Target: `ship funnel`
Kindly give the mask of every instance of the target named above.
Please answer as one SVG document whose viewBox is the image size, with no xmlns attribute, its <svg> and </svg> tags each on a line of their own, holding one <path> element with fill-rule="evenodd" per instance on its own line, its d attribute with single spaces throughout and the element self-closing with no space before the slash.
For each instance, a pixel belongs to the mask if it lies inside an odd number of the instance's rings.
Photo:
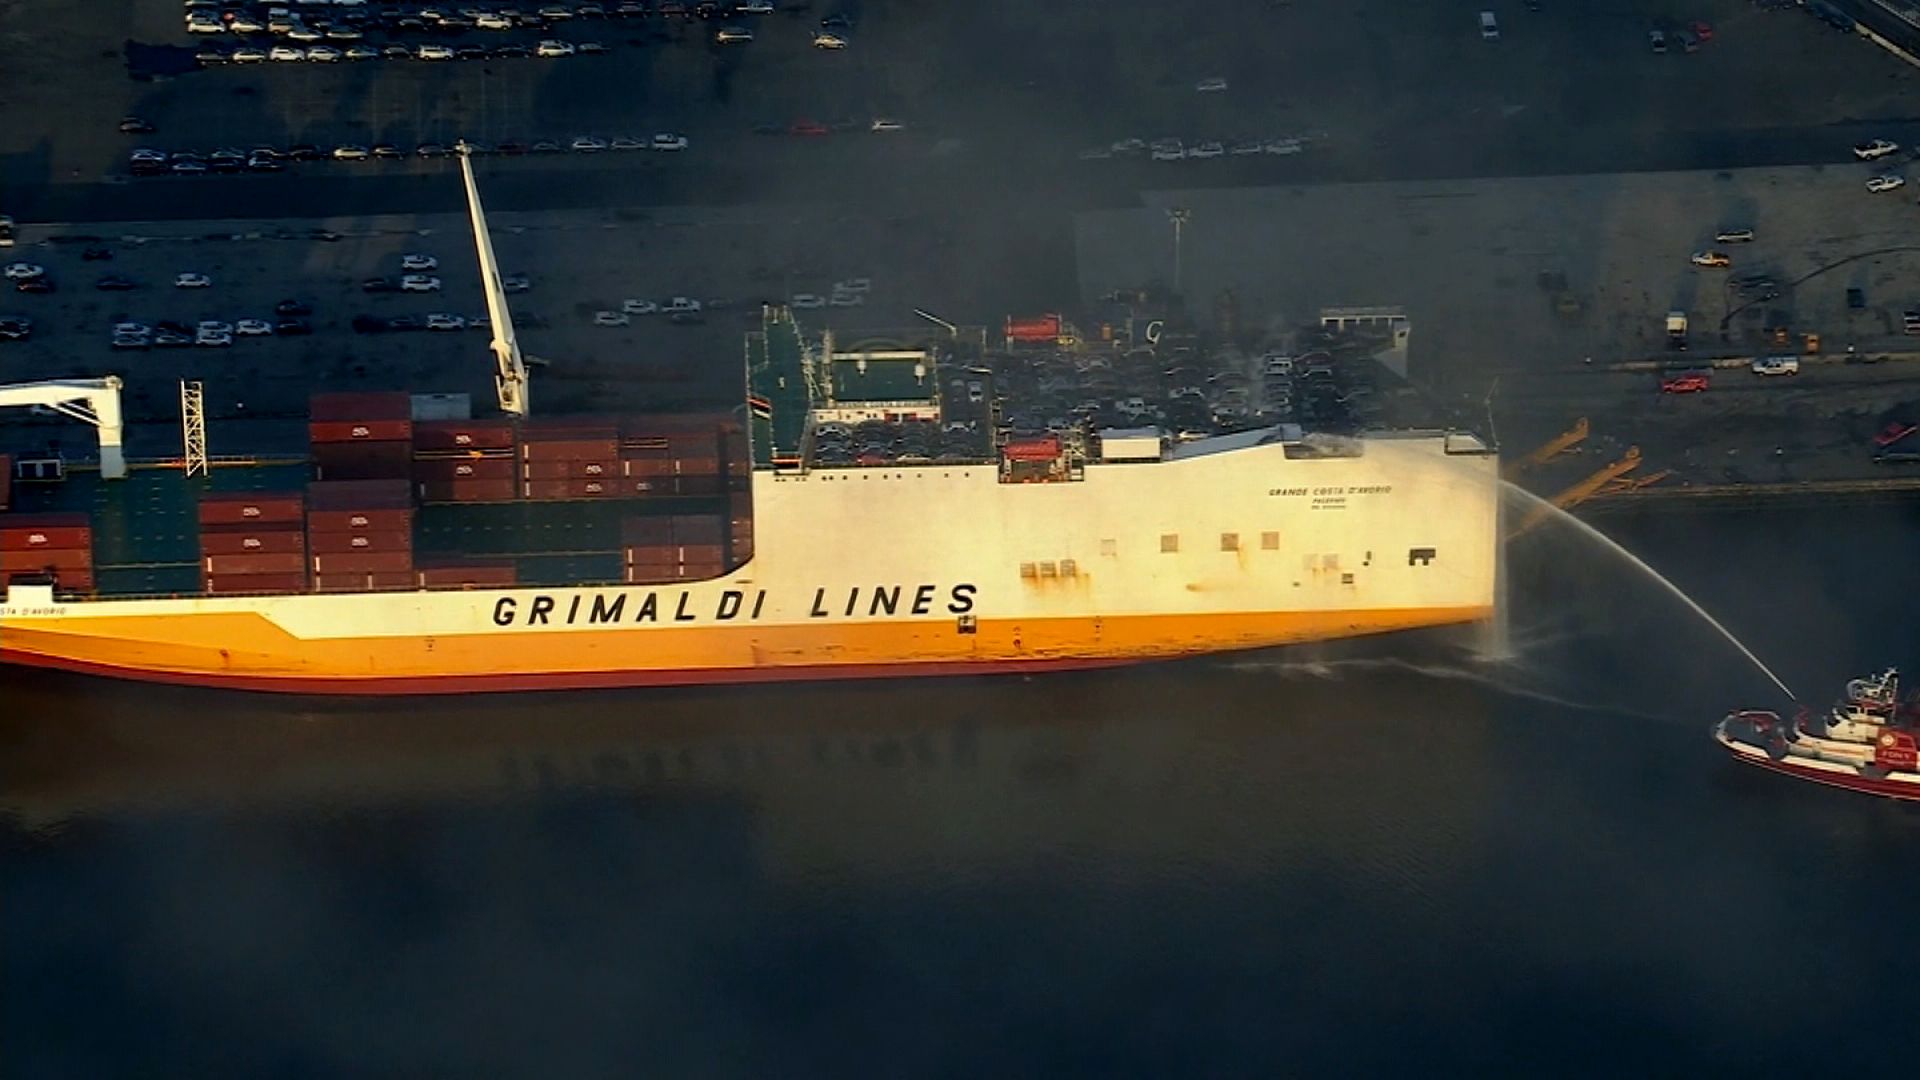
<svg viewBox="0 0 1920 1080">
<path fill-rule="evenodd" d="M 514 417 L 526 417 L 529 411 L 527 372 L 517 339 L 471 164 L 471 146 L 463 140 L 457 146 L 492 334 L 490 346 L 496 361 L 496 388 L 500 410 Z"/>
</svg>

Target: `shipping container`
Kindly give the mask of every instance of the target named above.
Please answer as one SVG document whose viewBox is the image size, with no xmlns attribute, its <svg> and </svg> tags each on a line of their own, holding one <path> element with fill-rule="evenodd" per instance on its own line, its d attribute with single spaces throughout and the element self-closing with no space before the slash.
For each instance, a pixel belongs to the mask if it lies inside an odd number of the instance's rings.
<svg viewBox="0 0 1920 1080">
<path fill-rule="evenodd" d="M 291 527 L 274 530 L 255 528 L 230 527 L 222 530 L 202 530 L 199 537 L 201 555 L 263 554 L 287 554 L 305 555 L 306 547 L 305 533 L 297 524 Z"/>
<path fill-rule="evenodd" d="M 411 483 L 405 479 L 371 479 L 344 481 L 317 481 L 309 484 L 307 492 L 308 505 L 314 510 L 345 510 L 402 509 L 411 507 Z"/>
<path fill-rule="evenodd" d="M 411 421 L 413 410 L 412 395 L 405 392 L 330 392 L 310 395 L 309 416 L 311 421 Z"/>
<path fill-rule="evenodd" d="M 1005 321 L 1005 337 L 1011 341 L 1034 343 L 1048 343 L 1057 341 L 1062 335 L 1062 318 L 1057 314 L 1047 314 L 1035 318 L 1019 319 L 1009 316 Z"/>
<path fill-rule="evenodd" d="M 413 464 L 410 443 L 402 441 L 387 441 L 376 443 L 344 443 L 315 445 L 311 451 L 315 478 L 324 481 L 355 481 L 397 478 L 410 479 Z"/>
<path fill-rule="evenodd" d="M 708 497 L 723 494 L 726 490 L 726 482 L 724 478 L 716 475 L 701 476 L 697 475 L 684 475 L 676 478 L 676 493 L 685 496 L 693 496 Z"/>
<path fill-rule="evenodd" d="M 378 442 L 405 442 L 411 451 L 412 443 L 412 422 L 408 420 L 365 420 L 361 421 L 313 421 L 308 424 L 309 442 L 315 448 L 344 444 Z"/>
<path fill-rule="evenodd" d="M 672 539 L 671 519 L 663 516 L 631 516 L 621 520 L 621 534 L 623 543 L 630 546 L 663 545 L 670 543 Z"/>
<path fill-rule="evenodd" d="M 412 550 L 412 530 L 407 528 L 388 530 L 329 531 L 310 534 L 307 538 L 307 550 L 310 555 L 367 552 L 403 552 Z"/>
<path fill-rule="evenodd" d="M 205 575 L 212 577 L 240 574 L 281 574 L 302 573 L 305 568 L 305 555 L 300 553 L 268 553 L 264 554 L 225 554 L 205 555 L 202 560 L 202 570 Z"/>
<path fill-rule="evenodd" d="M 309 543 L 317 536 L 332 533 L 375 533 L 379 534 L 410 533 L 414 514 L 413 509 L 377 509 L 360 511 L 350 510 L 317 510 L 309 512 L 307 527 Z"/>
<path fill-rule="evenodd" d="M 616 497 L 624 493 L 624 485 L 618 480 L 571 479 L 567 480 L 533 480 L 522 482 L 521 494 L 526 499 L 552 501 L 582 499 L 595 499 Z"/>
<path fill-rule="evenodd" d="M 0 513 L 9 510 L 10 506 L 12 479 L 12 458 L 8 455 L 0 454 Z"/>
<path fill-rule="evenodd" d="M 521 467 L 520 474 L 523 480 L 596 479 L 619 476 L 621 472 L 621 463 L 614 459 L 551 460 L 537 460 L 525 462 Z"/>
<path fill-rule="evenodd" d="M 308 577 L 304 572 L 284 573 L 260 574 L 202 575 L 202 589 L 210 594 L 264 593 L 286 593 L 305 592 L 308 587 Z"/>
<path fill-rule="evenodd" d="M 416 566 L 416 584 L 423 588 L 467 588 L 512 586 L 517 583 L 517 568 L 512 561 L 453 563 Z"/>
<path fill-rule="evenodd" d="M 297 491 L 284 492 L 206 492 L 199 497 L 198 516 L 201 527 L 234 525 L 249 526 L 284 524 L 297 524 L 301 522 L 305 506 L 304 494 Z"/>
<path fill-rule="evenodd" d="M 1061 454 L 1061 444 L 1057 436 L 1042 437 L 1007 442 L 1002 450 L 1003 459 L 1010 461 L 1033 461 L 1040 462 L 1057 460 Z"/>
<path fill-rule="evenodd" d="M 0 571 L 65 570 L 85 570 L 93 567 L 94 559 L 91 547 L 67 548 L 40 547 L 27 550 L 0 550 Z"/>
<path fill-rule="evenodd" d="M 504 419 L 475 420 L 415 421 L 412 440 L 417 451 L 505 449 L 510 450 L 516 446 L 515 432 L 511 422 Z"/>
<path fill-rule="evenodd" d="M 416 575 L 412 570 L 400 572 L 347 572 L 317 576 L 313 579 L 315 591 L 331 593 L 377 591 L 403 591 L 417 588 Z"/>
<path fill-rule="evenodd" d="M 673 515 L 670 519 L 673 538 L 677 543 L 721 543 L 729 527 L 727 519 L 713 515 Z"/>
<path fill-rule="evenodd" d="M 593 437 L 581 436 L 537 442 L 528 440 L 522 442 L 520 448 L 523 461 L 608 461 L 618 459 L 618 441 L 611 437 Z"/>
<path fill-rule="evenodd" d="M 490 502 L 514 501 L 520 497 L 520 484 L 511 477 L 496 479 L 446 481 L 422 481 L 417 488 L 422 503 Z"/>
<path fill-rule="evenodd" d="M 460 457 L 440 459 L 415 459 L 412 466 L 414 480 L 419 481 L 439 482 L 465 480 L 499 479 L 514 480 L 519 468 L 518 463 L 511 457 Z"/>
<path fill-rule="evenodd" d="M 670 566 L 658 565 L 639 565 L 626 568 L 624 581 L 633 584 L 656 584 L 710 580 L 724 575 L 728 571 L 719 564 L 698 565 L 679 564 Z"/>
<path fill-rule="evenodd" d="M 650 544 L 644 545 L 629 545 L 623 549 L 623 562 L 629 565 L 673 562 L 677 564 L 718 565 L 725 563 L 728 548 L 724 543 L 708 544 L 695 544 L 675 543 L 667 545 Z"/>
<path fill-rule="evenodd" d="M 404 550 L 344 552 L 316 552 L 311 555 L 311 567 L 316 575 L 394 572 L 412 572 L 414 568 L 411 548 Z"/>
<path fill-rule="evenodd" d="M 90 547 L 92 540 L 90 520 L 85 513 L 10 514 L 5 518 L 0 518 L 0 550 L 31 550 L 41 548 L 73 549 Z"/>
</svg>

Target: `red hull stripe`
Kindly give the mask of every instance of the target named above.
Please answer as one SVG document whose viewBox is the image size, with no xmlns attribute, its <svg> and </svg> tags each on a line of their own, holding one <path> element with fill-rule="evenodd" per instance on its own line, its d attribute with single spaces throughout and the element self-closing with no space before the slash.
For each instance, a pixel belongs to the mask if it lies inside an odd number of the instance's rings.
<svg viewBox="0 0 1920 1080">
<path fill-rule="evenodd" d="M 1889 780 L 1878 780 L 1856 774 L 1830 772 L 1796 765 L 1788 761 L 1776 761 L 1764 755 L 1755 757 L 1737 753 L 1735 757 L 1743 762 L 1769 770 L 1834 787 L 1909 801 L 1920 801 L 1920 783 Z"/>
<path fill-rule="evenodd" d="M 863 665 L 776 666 L 733 669 L 687 669 L 416 677 L 325 678 L 230 676 L 126 668 L 78 660 L 29 654 L 11 654 L 5 658 L 12 663 L 119 679 L 238 690 L 328 696 L 388 696 L 771 683 L 911 677 L 937 677 L 1032 673 L 1114 667 L 1172 658 L 1083 657 L 1016 661 L 937 662 Z"/>
</svg>

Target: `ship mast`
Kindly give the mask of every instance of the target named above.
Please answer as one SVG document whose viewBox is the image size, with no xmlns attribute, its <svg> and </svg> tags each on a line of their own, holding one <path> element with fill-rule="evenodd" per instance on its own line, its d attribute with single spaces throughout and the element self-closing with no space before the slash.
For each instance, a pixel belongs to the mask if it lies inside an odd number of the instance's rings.
<svg viewBox="0 0 1920 1080">
<path fill-rule="evenodd" d="M 470 161 L 471 147 L 463 140 L 457 146 L 492 333 L 490 347 L 496 359 L 496 388 L 500 410 L 512 416 L 523 419 L 529 413 L 527 372 L 505 297 L 505 293 Z"/>
</svg>

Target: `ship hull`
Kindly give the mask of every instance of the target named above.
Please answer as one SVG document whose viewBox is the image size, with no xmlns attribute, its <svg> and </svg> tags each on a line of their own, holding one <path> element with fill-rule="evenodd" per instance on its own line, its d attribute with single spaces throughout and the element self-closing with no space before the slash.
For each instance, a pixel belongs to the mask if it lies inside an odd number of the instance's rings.
<svg viewBox="0 0 1920 1080">
<path fill-rule="evenodd" d="M 1436 437 L 1388 439 L 1360 454 L 1303 460 L 1278 443 L 1241 441 L 1161 463 L 1088 467 L 1083 480 L 1035 484 L 1003 484 L 993 466 L 937 466 L 753 476 L 753 558 L 727 575 L 702 582 L 434 591 L 76 600 L 17 585 L 0 605 L 0 661 L 162 682 L 319 694 L 411 694 L 1011 673 L 1119 665 L 1483 621 L 1493 616 L 1498 543 L 1497 459 Z"/>
<path fill-rule="evenodd" d="M 1737 761 L 1772 772 L 1831 787 L 1905 801 L 1920 801 L 1920 774 L 1892 773 L 1882 776 L 1865 775 L 1858 767 L 1837 762 L 1816 760 L 1791 753 L 1777 759 L 1769 754 L 1765 748 L 1736 738 L 1728 731 L 1724 721 L 1715 727 L 1714 736 Z"/>
</svg>

